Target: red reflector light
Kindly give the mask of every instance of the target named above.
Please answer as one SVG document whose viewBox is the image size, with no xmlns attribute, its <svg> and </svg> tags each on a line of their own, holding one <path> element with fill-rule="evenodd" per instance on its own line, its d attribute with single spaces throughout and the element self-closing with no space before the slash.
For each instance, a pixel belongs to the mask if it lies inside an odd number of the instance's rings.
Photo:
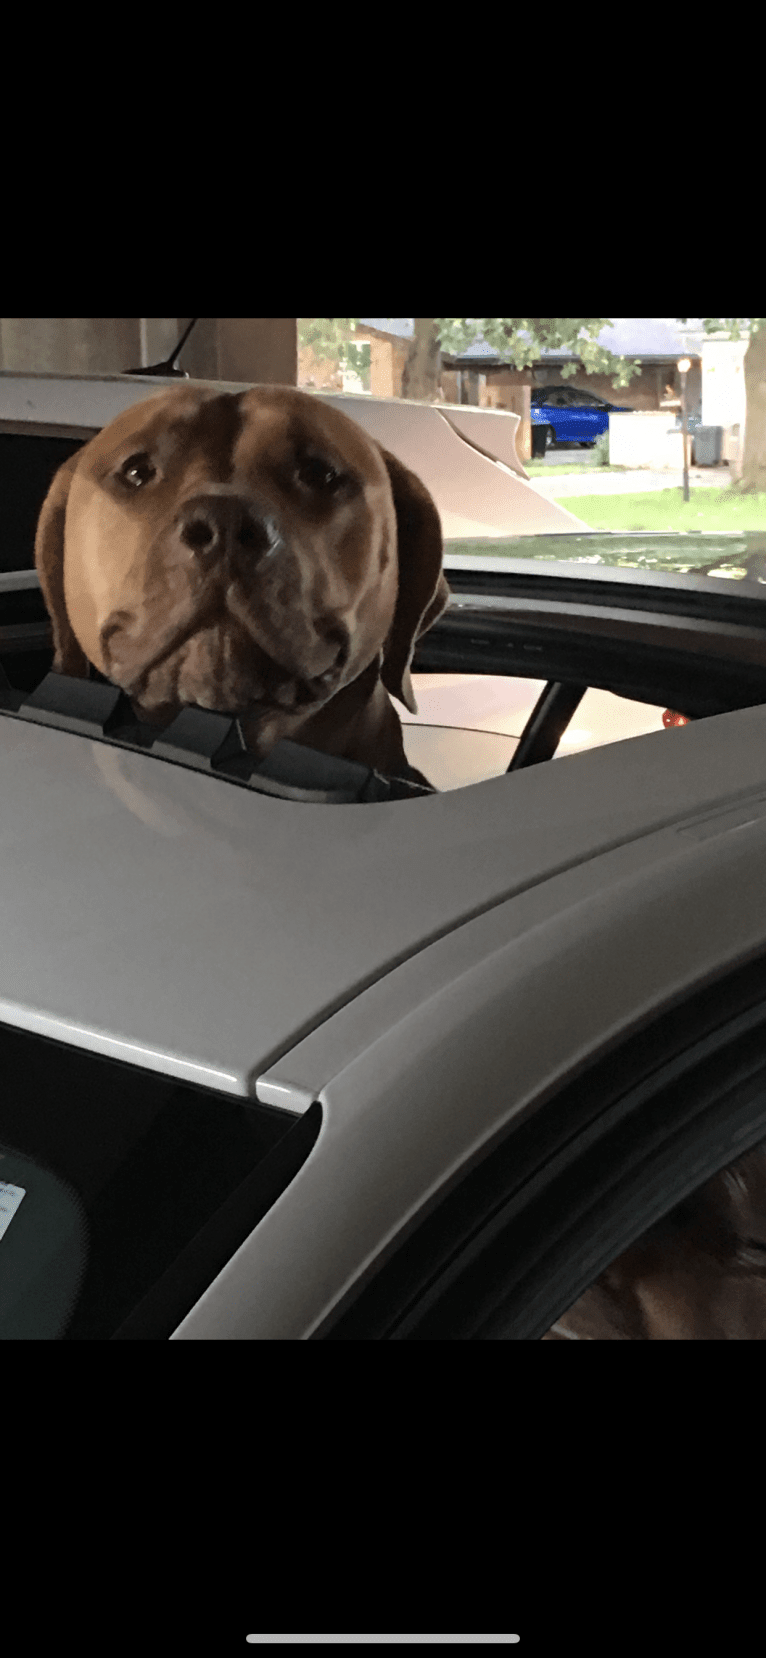
<svg viewBox="0 0 766 1658">
<path fill-rule="evenodd" d="M 690 722 L 685 716 L 667 709 L 662 716 L 663 724 L 666 728 L 685 725 Z"/>
</svg>

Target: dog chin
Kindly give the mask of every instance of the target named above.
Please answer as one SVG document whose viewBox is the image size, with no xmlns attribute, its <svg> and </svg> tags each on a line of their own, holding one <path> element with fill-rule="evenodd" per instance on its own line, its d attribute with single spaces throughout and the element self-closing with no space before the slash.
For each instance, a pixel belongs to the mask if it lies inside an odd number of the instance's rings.
<svg viewBox="0 0 766 1658">
<path fill-rule="evenodd" d="M 246 718 L 252 727 L 269 724 L 280 719 L 289 723 L 312 712 L 334 692 L 331 686 L 318 680 L 313 682 L 272 668 L 270 675 L 218 675 L 169 672 L 163 662 L 163 672 L 147 675 L 143 685 L 137 684 L 135 675 L 130 684 L 124 675 L 123 688 L 131 699 L 134 711 L 140 721 L 154 726 L 167 726 L 185 707 L 195 707 L 232 718 Z M 115 675 L 112 682 L 120 683 Z"/>
<path fill-rule="evenodd" d="M 175 702 L 156 702 L 131 696 L 130 700 L 132 709 L 136 719 L 142 724 L 163 729 L 170 725 L 182 710 L 182 705 Z"/>
</svg>

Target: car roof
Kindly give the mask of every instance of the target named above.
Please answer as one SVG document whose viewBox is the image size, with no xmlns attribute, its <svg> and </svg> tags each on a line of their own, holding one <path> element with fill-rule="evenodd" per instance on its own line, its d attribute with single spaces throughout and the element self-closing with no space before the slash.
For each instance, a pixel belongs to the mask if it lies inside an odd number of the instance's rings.
<svg viewBox="0 0 766 1658">
<path fill-rule="evenodd" d="M 494 537 L 521 532 L 573 532 L 585 526 L 567 509 L 536 492 L 517 454 L 515 436 L 520 417 L 511 411 L 424 404 L 418 401 L 298 387 L 304 395 L 336 407 L 419 475 L 437 504 L 446 541 L 477 535 Z M 0 427 L 6 432 L 87 439 L 126 409 L 180 386 L 237 395 L 254 388 L 252 383 L 131 375 L 75 376 L 0 372 Z"/>
<path fill-rule="evenodd" d="M 335 807 L 272 798 L 163 760 L 18 719 L 0 717 L 0 914 L 5 948 L 0 959 L 0 1020 L 231 1094 L 253 1093 L 259 1075 L 331 1016 L 401 963 L 471 919 L 565 869 L 732 795 L 766 787 L 766 708 L 752 708 L 576 757 L 502 777 L 452 792 L 408 800 Z"/>
</svg>

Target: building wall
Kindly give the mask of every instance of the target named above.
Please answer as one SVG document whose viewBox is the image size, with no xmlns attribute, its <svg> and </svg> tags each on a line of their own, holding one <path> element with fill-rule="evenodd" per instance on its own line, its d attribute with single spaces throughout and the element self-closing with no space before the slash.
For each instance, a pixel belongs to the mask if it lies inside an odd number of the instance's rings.
<svg viewBox="0 0 766 1658">
<path fill-rule="evenodd" d="M 95 375 L 120 373 L 168 358 L 191 319 L 38 319 L 0 319 L 0 371 Z M 199 319 L 181 355 L 179 366 L 195 378 L 295 385 L 298 377 L 297 319 L 267 318 Z"/>
<path fill-rule="evenodd" d="M 299 348 L 298 357 L 298 376 L 297 383 L 299 388 L 343 391 L 343 378 L 337 359 L 321 359 L 316 356 L 314 348 L 310 347 Z"/>
<path fill-rule="evenodd" d="M 0 369 L 6 372 L 39 372 L 73 374 L 109 374 L 140 366 L 140 319 L 0 318 Z M 179 337 L 179 329 L 167 345 L 166 353 L 172 350 Z M 165 338 L 163 330 L 155 320 L 155 336 Z"/>
<path fill-rule="evenodd" d="M 744 424 L 746 400 L 744 376 L 744 359 L 749 339 L 734 341 L 712 339 L 703 343 L 702 390 L 704 423 L 711 425 L 719 425 L 725 429 Z"/>
</svg>

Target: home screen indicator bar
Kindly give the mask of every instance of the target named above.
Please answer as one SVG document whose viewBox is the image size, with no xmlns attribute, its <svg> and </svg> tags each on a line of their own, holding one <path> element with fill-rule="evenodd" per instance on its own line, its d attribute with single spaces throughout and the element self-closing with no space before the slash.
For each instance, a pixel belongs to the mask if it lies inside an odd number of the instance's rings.
<svg viewBox="0 0 766 1658">
<path fill-rule="evenodd" d="M 473 1645 L 496 1644 L 514 1644 L 520 1641 L 519 1634 L 436 1634 L 432 1635 L 414 1634 L 406 1635 L 296 1634 L 247 1634 L 246 1641 L 252 1644 L 287 1644 L 291 1645 L 322 1644 L 334 1645 L 343 1644 L 393 1644 L 397 1645 L 420 1644 L 451 1644 Z"/>
</svg>

